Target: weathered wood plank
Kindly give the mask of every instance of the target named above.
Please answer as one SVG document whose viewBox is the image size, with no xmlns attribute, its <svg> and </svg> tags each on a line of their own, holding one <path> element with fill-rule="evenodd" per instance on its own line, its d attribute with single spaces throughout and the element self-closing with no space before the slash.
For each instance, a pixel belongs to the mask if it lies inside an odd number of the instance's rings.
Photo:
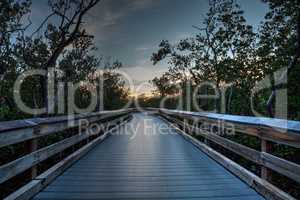
<svg viewBox="0 0 300 200">
<path fill-rule="evenodd" d="M 194 136 L 201 136 L 206 138 L 210 140 L 235 153 L 245 158 L 258 164 L 262 164 L 261 158 L 261 154 L 260 152 L 253 149 L 237 143 L 225 138 L 209 132 L 205 130 L 200 129 L 196 127 L 194 127 L 188 124 L 186 124 L 171 117 L 167 117 L 169 120 L 170 118 L 173 120 L 177 123 L 188 128 L 190 133 Z"/>
<path fill-rule="evenodd" d="M 154 133 L 147 132 L 143 132 L 143 128 L 121 130 L 106 140 L 100 145 L 71 167 L 40 193 L 34 199 L 95 199 L 187 199 L 191 198 L 198 199 L 232 200 L 237 196 L 241 199 L 249 199 L 248 197 L 258 200 L 264 199 L 236 177 L 227 171 L 206 155 L 192 145 L 175 132 L 171 130 L 170 134 L 168 134 L 158 128 L 162 125 L 168 126 L 161 121 L 148 115 L 136 114 L 130 125 L 131 127 L 140 127 L 145 117 L 149 126 L 153 127 Z M 135 133 L 133 138 L 131 134 L 132 130 Z M 128 131 L 128 133 L 121 132 Z"/>
<path fill-rule="evenodd" d="M 240 198 L 244 196 L 252 196 L 256 195 L 252 190 L 246 189 L 241 190 L 237 189 L 236 190 L 232 189 L 229 193 L 227 190 L 219 190 L 211 191 L 213 190 L 200 191 L 196 190 L 192 191 L 162 191 L 156 190 L 158 191 L 136 192 L 117 192 L 117 191 L 110 193 L 102 193 L 98 192 L 92 193 L 81 193 L 73 191 L 74 192 L 61 192 L 59 197 L 56 192 L 44 192 L 38 195 L 36 199 L 175 199 L 173 198 L 182 199 L 200 199 L 207 198 L 214 199 L 220 197 L 234 197 L 239 196 Z M 262 198 L 257 197 L 258 200 L 262 200 Z"/>
<path fill-rule="evenodd" d="M 98 184 L 102 185 L 118 183 L 123 183 L 138 184 L 147 182 L 152 184 L 171 181 L 171 182 L 196 181 L 194 177 L 201 176 L 202 181 L 211 180 L 211 172 L 207 172 L 203 171 L 198 173 L 192 171 L 192 167 L 209 161 L 203 157 L 197 162 L 169 160 L 153 162 L 145 159 L 141 162 L 120 161 L 120 156 L 117 163 L 109 160 L 103 162 L 100 160 L 90 160 L 74 168 L 77 172 L 75 178 L 67 173 L 60 177 L 67 181 L 65 184 L 73 183 L 75 180 L 82 183 L 84 180 L 88 180 L 90 184 Z M 299 165 L 276 157 L 264 152 L 262 153 L 222 137 L 188 125 L 186 129 L 192 131 L 246 158 L 280 173 L 299 182 Z M 187 140 L 191 142 L 197 147 L 247 183 L 248 184 L 269 199 L 293 199 L 291 197 L 269 183 L 261 179 L 224 156 L 216 152 L 209 147 L 201 143 L 190 136 L 178 130 Z M 261 123 L 260 121 L 256 122 L 250 120 L 250 124 L 245 122 L 246 118 L 239 120 L 231 116 L 217 116 L 218 120 L 221 120 L 235 123 L 238 127 L 238 131 L 250 132 L 254 135 L 267 140 L 273 141 L 273 139 L 279 143 L 295 146 L 299 145 L 298 136 L 300 135 L 297 131 L 297 123 L 292 123 L 287 133 L 281 133 L 277 131 L 282 129 L 283 125 L 274 125 L 269 121 Z M 64 130 L 66 127 L 63 122 L 63 117 L 59 119 L 55 119 L 35 121 L 38 126 L 33 125 L 25 127 L 33 130 L 34 133 L 41 133 L 54 132 L 53 125 L 57 125 L 58 129 Z M 184 119 L 192 120 L 196 118 L 212 123 L 217 120 L 212 116 L 204 114 L 191 116 L 190 114 L 185 112 L 180 114 L 164 110 L 166 118 L 182 126 L 186 125 L 181 121 L 169 115 L 178 116 Z M 82 169 L 86 169 L 89 166 L 100 166 L 104 163 L 111 171 L 122 169 L 133 168 L 147 170 L 162 170 L 163 173 L 153 174 L 135 170 L 131 173 L 123 174 L 114 173 L 108 170 L 102 171 L 105 167 L 99 167 L 97 171 L 91 171 L 93 174 L 87 175 L 88 171 L 83 173 L 79 173 Z M 38 177 L 37 181 L 42 181 L 42 184 L 48 184 L 56 177 L 61 173 L 60 168 L 63 172 L 68 165 L 64 164 L 52 171 L 48 171 L 44 177 Z M 123 149 L 122 142 L 117 142 L 114 147 L 107 149 L 106 153 L 129 151 L 132 147 Z M 225 173 L 214 173 L 213 179 L 220 183 L 226 180 L 233 178 Z M 166 173 L 167 168 L 175 170 L 175 166 L 179 169 L 183 169 L 184 165 L 189 165 L 189 173 L 179 173 L 179 171 L 170 173 Z M 36 182 L 32 185 L 27 185 L 29 191 L 37 192 L 34 189 L 46 187 L 39 182 Z M 90 121 L 99 121 L 100 118 L 98 114 L 93 114 L 88 116 Z M 170 150 L 165 146 L 163 146 L 158 149 L 152 149 L 154 152 L 159 151 L 165 152 Z M 19 189 L 19 196 L 27 197 L 28 193 Z M 37 154 L 35 159 L 45 159 L 44 154 Z M 138 159 L 142 158 L 137 154 L 131 156 Z M 138 149 L 143 151 L 144 147 L 138 145 Z M 87 116 L 82 114 L 79 118 L 83 119 Z M 180 158 L 180 154 L 173 158 Z M 121 141 L 125 138 L 120 135 Z M 109 159 L 118 159 L 113 156 Z M 210 169 L 205 166 L 201 169 Z M 34 128 L 39 127 L 39 132 Z M 149 153 L 146 157 L 151 158 Z M 49 152 L 56 153 L 50 149 Z M 11 128 L 14 131 L 19 130 Z M 172 197 L 180 197 L 176 195 Z M 151 181 L 148 180 L 151 176 Z"/>
<path fill-rule="evenodd" d="M 26 128 L 14 130 L 10 130 L 2 133 L 0 133 L 0 148 L 3 147 L 18 143 L 35 138 L 39 137 L 39 133 L 35 131 L 34 127 L 28 127 Z"/>
<path fill-rule="evenodd" d="M 150 190 L 154 191 L 158 189 L 156 188 L 152 189 L 151 186 L 140 185 L 136 185 L 130 184 L 132 185 L 125 185 L 122 187 L 115 188 L 110 185 L 107 186 L 103 185 L 102 186 L 96 185 L 83 185 L 85 186 L 77 185 L 66 185 L 65 187 L 57 186 L 53 186 L 51 185 L 45 189 L 45 191 L 50 192 L 70 192 L 74 191 L 81 192 L 94 192 L 92 193 L 101 192 L 110 192 L 112 193 L 117 191 L 120 192 L 145 192 Z M 219 183 L 221 184 L 207 185 L 209 184 L 189 185 L 159 185 L 159 191 L 196 191 L 220 190 L 224 189 L 224 183 Z M 236 189 L 245 189 L 249 187 L 245 184 L 243 185 L 236 183 L 231 183 L 231 188 L 235 190 Z"/>
<path fill-rule="evenodd" d="M 40 180 L 32 180 L 32 181 L 21 188 L 10 195 L 7 197 L 3 199 L 6 200 L 28 200 L 32 198 L 32 194 L 37 194 L 40 190 L 42 187 L 42 181 Z"/>
<path fill-rule="evenodd" d="M 84 133 L 79 134 L 48 146 L 38 150 L 18 159 L 4 165 L 0 166 L 0 183 L 2 183 L 15 176 L 23 172 L 39 163 L 60 152 L 86 139 L 90 137 L 89 130 Z M 120 120 L 123 120 L 123 118 L 119 119 L 117 119 L 106 123 L 115 123 Z"/>
<path fill-rule="evenodd" d="M 30 199 L 36 194 L 44 188 L 50 183 L 54 180 L 62 173 L 79 159 L 87 153 L 92 149 L 98 144 L 108 137 L 112 132 L 117 130 L 120 126 L 124 125 L 130 118 L 125 121 L 116 127 L 113 128 L 99 137 L 94 140 L 78 150 L 52 167 L 42 174 L 37 177 L 29 183 L 24 186 L 4 199 L 5 200 L 28 200 Z"/>
<path fill-rule="evenodd" d="M 237 143 L 222 137 L 204 130 L 194 127 L 188 124 L 184 124 L 183 122 L 176 119 L 172 117 L 163 115 L 168 119 L 173 121 L 180 125 L 188 128 L 191 132 L 196 134 L 192 136 L 200 135 L 212 141 L 233 152 L 257 164 L 264 166 L 300 183 L 300 165 L 288 161 L 277 157 L 265 152 L 261 152 Z"/>
<path fill-rule="evenodd" d="M 98 122 L 96 121 L 104 120 L 109 118 L 127 114 L 131 112 L 130 108 L 129 110 L 111 111 L 106 111 L 102 112 L 83 115 L 76 115 L 73 117 L 64 116 L 48 118 L 37 118 L 25 120 L 21 120 L 6 122 L 0 122 L 0 148 L 3 147 L 22 142 L 32 139 L 44 136 L 66 130 L 72 128 L 78 127 L 80 120 L 84 119 L 91 123 Z"/>
<path fill-rule="evenodd" d="M 201 113 L 181 111 L 161 109 L 159 109 L 160 113 L 169 115 L 173 115 L 193 120 L 197 119 L 198 120 L 209 123 L 215 123 L 221 121 L 229 122 L 234 124 L 237 131 L 271 141 L 278 143 L 300 148 L 300 122 L 296 121 L 278 119 L 268 118 L 263 118 L 243 116 L 229 115 L 218 114 L 212 113 Z"/>
<path fill-rule="evenodd" d="M 286 130 L 293 131 L 299 133 L 300 133 L 300 122 L 291 120 L 287 120 L 272 118 L 257 117 L 245 116 L 223 114 L 221 114 L 202 112 L 196 112 L 180 111 L 176 110 L 158 109 L 163 113 L 179 115 L 186 117 L 187 116 L 198 117 L 202 117 L 216 121 L 217 120 L 229 121 L 229 122 L 245 124 L 250 125 L 255 125 L 255 126 L 259 125 L 267 127 L 277 128 L 282 130 Z"/>
<path fill-rule="evenodd" d="M 300 183 L 300 165 L 288 161 L 281 158 L 279 158 L 268 153 L 263 152 L 261 155 L 262 164 L 268 168 L 273 170 L 297 182 Z"/>
<path fill-rule="evenodd" d="M 182 136 L 193 144 L 223 166 L 234 174 L 236 175 L 261 194 L 268 199 L 281 200 L 296 200 L 296 199 L 274 186 L 268 182 L 263 180 L 231 160 L 222 155 L 206 145 L 200 142 L 191 136 L 185 133 L 178 128 L 174 127 Z"/>
<path fill-rule="evenodd" d="M 41 149 L 37 151 L 20 158 L 16 160 L 6 164 L 2 166 L 0 166 L 0 183 L 2 183 L 15 176 L 21 173 L 52 156 L 78 143 L 89 137 L 89 135 L 85 134 L 81 134 L 83 135 L 78 135 L 71 137 Z"/>
</svg>

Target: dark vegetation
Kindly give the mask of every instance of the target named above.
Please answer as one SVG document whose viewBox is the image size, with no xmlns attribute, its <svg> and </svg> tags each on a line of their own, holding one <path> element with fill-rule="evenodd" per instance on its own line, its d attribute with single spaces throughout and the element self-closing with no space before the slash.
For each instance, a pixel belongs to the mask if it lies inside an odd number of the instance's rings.
<svg viewBox="0 0 300 200">
<path fill-rule="evenodd" d="M 107 105 L 102 109 L 116 109 L 121 107 L 126 101 L 128 91 L 125 87 L 125 84 L 121 77 L 115 70 L 123 66 L 119 61 L 112 61 L 108 58 L 101 57 L 97 57 L 95 52 L 97 49 L 94 44 L 94 36 L 89 34 L 84 27 L 84 18 L 91 9 L 101 1 L 99 0 L 49 0 L 48 4 L 51 12 L 37 29 L 33 30 L 30 18 L 31 0 L 14 1 L 12 0 L 5 0 L 0 2 L 0 75 L 1 80 L 0 89 L 0 121 L 4 121 L 23 118 L 33 117 L 20 111 L 15 104 L 13 96 L 13 85 L 19 75 L 29 70 L 45 70 L 49 72 L 50 68 L 55 68 L 54 73 L 57 82 L 61 82 L 66 85 L 69 82 L 76 84 L 84 81 L 90 84 L 82 84 L 75 94 L 76 105 L 84 108 L 89 102 L 90 91 L 98 90 L 98 83 L 97 78 L 102 77 L 104 80 L 104 105 Z M 47 77 L 35 75 L 25 79 L 21 89 L 21 96 L 26 105 L 32 108 L 41 108 L 45 107 L 50 113 L 57 113 L 57 107 L 48 107 L 47 96 Z M 67 100 L 68 92 L 66 86 L 64 92 L 65 97 L 64 102 L 65 110 L 57 114 L 67 114 Z M 96 72 L 97 69 L 102 69 L 102 73 Z M 57 95 L 54 98 L 57 104 Z"/>
<path fill-rule="evenodd" d="M 253 115 L 250 99 L 251 92 L 258 82 L 266 78 L 270 79 L 270 85 L 263 90 L 256 93 L 254 100 L 254 109 L 266 116 L 275 115 L 274 110 L 269 114 L 268 109 L 268 99 L 275 88 L 279 94 L 281 89 L 288 89 L 288 119 L 295 120 L 300 120 L 299 77 L 300 65 L 298 61 L 299 55 L 299 49 L 298 30 L 300 3 L 296 0 L 285 1 L 281 0 L 263 0 L 269 6 L 269 10 L 257 31 L 247 23 L 243 11 L 236 1 L 222 0 L 211 0 L 209 10 L 203 22 L 198 26 L 194 26 L 198 33 L 173 44 L 166 40 L 161 41 L 158 52 L 152 54 L 153 65 L 165 59 L 169 65 L 169 70 L 160 77 L 153 78 L 152 82 L 156 88 L 155 94 L 174 99 L 180 109 L 186 109 L 186 85 L 190 84 L 193 92 L 199 84 L 208 81 L 215 84 L 216 90 L 221 91 L 226 89 L 226 109 L 221 111 L 220 100 L 199 101 L 200 108 L 205 111 L 212 111 L 223 112 L 228 114 L 247 115 Z M 274 85 L 274 72 L 284 77 L 285 73 L 277 71 L 288 67 L 288 80 L 287 84 Z M 210 93 L 211 85 L 200 89 L 197 94 L 215 94 L 214 90 Z M 157 96 L 149 100 L 149 105 L 158 106 Z M 165 106 L 171 108 L 175 105 L 170 103 Z M 279 114 L 274 117 L 281 118 L 283 114 Z M 195 105 L 189 108 L 196 111 Z M 277 77 L 277 81 L 282 80 Z M 180 103 L 180 99 L 185 100 Z"/>
</svg>

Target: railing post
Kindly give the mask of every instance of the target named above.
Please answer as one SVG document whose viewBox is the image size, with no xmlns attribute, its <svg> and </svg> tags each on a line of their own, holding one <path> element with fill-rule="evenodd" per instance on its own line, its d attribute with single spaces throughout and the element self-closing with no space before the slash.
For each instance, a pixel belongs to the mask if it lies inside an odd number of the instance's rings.
<svg viewBox="0 0 300 200">
<path fill-rule="evenodd" d="M 187 126 L 188 124 L 188 120 L 184 118 L 183 123 L 183 127 L 182 127 L 184 132 L 190 134 L 190 133 Z"/>
<path fill-rule="evenodd" d="M 29 154 L 38 150 L 38 141 L 37 139 L 33 139 L 31 140 L 30 140 L 26 142 L 27 150 L 27 151 Z M 30 173 L 31 179 L 37 178 L 36 177 L 38 173 L 38 171 L 37 166 L 33 166 L 30 171 Z"/>
<path fill-rule="evenodd" d="M 203 143 L 208 146 L 210 146 L 210 140 L 206 137 L 204 137 Z M 206 127 L 204 127 L 205 131 L 208 131 L 210 134 L 211 132 L 210 133 L 211 129 L 210 127 L 212 126 L 210 124 L 208 128 L 207 126 L 207 130 Z"/>
<path fill-rule="evenodd" d="M 267 140 L 263 139 L 261 139 L 261 151 L 267 153 L 271 152 L 272 150 L 272 145 Z M 271 175 L 272 175 L 270 170 L 268 170 L 268 168 L 264 166 L 261 166 L 261 178 L 268 181 L 269 179 L 270 181 Z"/>
</svg>

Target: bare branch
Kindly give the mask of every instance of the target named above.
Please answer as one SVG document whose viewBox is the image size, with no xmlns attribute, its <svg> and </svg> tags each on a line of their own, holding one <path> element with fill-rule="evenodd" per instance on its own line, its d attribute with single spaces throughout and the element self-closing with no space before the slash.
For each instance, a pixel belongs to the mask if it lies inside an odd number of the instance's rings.
<svg viewBox="0 0 300 200">
<path fill-rule="evenodd" d="M 55 63 L 58 57 L 64 49 L 66 47 L 79 37 L 84 37 L 87 35 L 84 31 L 80 33 L 80 26 L 82 23 L 83 16 L 92 8 L 98 3 L 102 0 L 91 0 L 88 5 L 84 8 L 84 0 L 82 0 L 79 5 L 78 8 L 75 12 L 71 19 L 67 20 L 70 21 L 61 29 L 65 31 L 63 31 L 61 37 L 60 43 L 54 51 L 52 55 L 49 59 L 45 65 L 45 67 L 50 66 Z M 70 28 L 74 23 L 76 25 L 75 26 L 68 37 L 66 37 L 66 34 Z"/>
<path fill-rule="evenodd" d="M 43 21 L 37 29 L 37 30 L 32 33 L 30 37 L 32 37 L 42 29 L 44 25 L 48 22 L 50 18 L 54 16 L 56 13 L 52 12 L 54 13 L 49 14 Z"/>
</svg>

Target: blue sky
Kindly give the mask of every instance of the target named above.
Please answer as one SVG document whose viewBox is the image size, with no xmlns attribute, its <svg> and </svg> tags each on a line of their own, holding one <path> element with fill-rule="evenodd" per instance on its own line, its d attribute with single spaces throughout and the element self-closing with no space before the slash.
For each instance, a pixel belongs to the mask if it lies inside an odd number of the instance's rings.
<svg viewBox="0 0 300 200">
<path fill-rule="evenodd" d="M 104 0 L 94 8 L 85 19 L 86 23 L 85 26 L 95 37 L 96 46 L 99 48 L 97 54 L 111 57 L 120 60 L 124 66 L 123 70 L 129 74 L 137 83 L 150 80 L 166 71 L 167 67 L 166 63 L 161 63 L 157 66 L 153 66 L 150 61 L 151 54 L 156 51 L 161 40 L 166 39 L 170 41 L 177 41 L 186 37 L 194 35 L 197 31 L 191 26 L 196 25 L 201 25 L 203 18 L 207 11 L 208 7 L 208 0 Z M 240 5 L 244 9 L 246 18 L 249 24 L 257 28 L 262 20 L 267 10 L 267 6 L 259 0 L 239 0 Z M 39 24 L 48 11 L 47 6 L 47 0 L 33 0 L 32 20 L 35 24 Z"/>
</svg>

